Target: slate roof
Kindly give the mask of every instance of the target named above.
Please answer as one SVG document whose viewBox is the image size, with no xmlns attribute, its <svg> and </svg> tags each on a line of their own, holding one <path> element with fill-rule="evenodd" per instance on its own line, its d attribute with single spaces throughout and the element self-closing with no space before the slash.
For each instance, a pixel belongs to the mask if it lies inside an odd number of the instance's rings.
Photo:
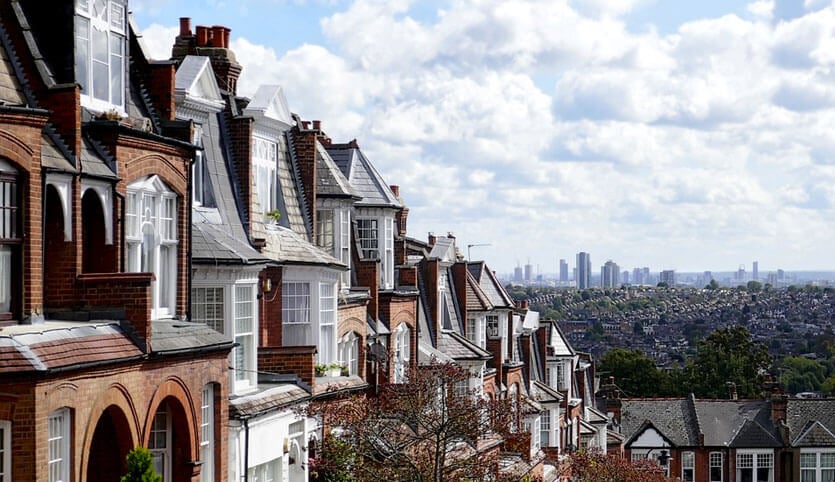
<svg viewBox="0 0 835 482">
<path fill-rule="evenodd" d="M 457 333 L 452 331 L 442 331 L 439 336 L 437 349 L 453 359 L 458 360 L 488 360 L 492 358 L 492 354 L 489 352 L 474 344 L 464 337 Z"/>
<path fill-rule="evenodd" d="M 532 397 L 541 403 L 560 403 L 564 400 L 564 396 L 559 391 L 554 389 L 546 384 L 534 379 L 532 386 Z"/>
<path fill-rule="evenodd" d="M 152 353 L 165 354 L 200 350 L 231 349 L 233 345 L 233 341 L 225 335 L 221 334 L 202 323 L 197 323 L 174 320 L 154 320 L 151 325 L 152 329 L 150 344 Z"/>
<path fill-rule="evenodd" d="M 57 170 L 71 173 L 75 173 L 76 169 L 68 159 L 66 154 L 57 146 L 55 141 L 49 133 L 45 132 L 42 134 L 41 151 L 41 163 L 43 167 L 51 168 Z"/>
<path fill-rule="evenodd" d="M 495 308 L 512 308 L 516 305 L 494 274 L 487 266 L 485 262 L 480 261 L 478 262 L 472 262 L 468 263 L 468 269 L 478 282 L 482 290 L 489 299 Z"/>
<path fill-rule="evenodd" d="M 316 142 L 317 155 L 317 197 L 344 197 L 359 198 L 360 196 L 355 193 L 348 180 L 331 157 L 327 150 L 320 142 Z"/>
<path fill-rule="evenodd" d="M 94 323 L 68 322 L 48 322 L 36 325 L 14 325 L 0 330 L 0 373 L 43 372 L 55 369 L 105 362 L 116 362 L 144 356 L 142 352 L 116 322 L 103 321 Z"/>
<path fill-rule="evenodd" d="M 488 311 L 493 310 L 494 306 L 486 295 L 481 289 L 478 283 L 469 271 L 466 271 L 466 302 L 468 311 Z"/>
<path fill-rule="evenodd" d="M 99 148 L 88 136 L 83 136 L 82 139 L 80 156 L 81 172 L 87 175 L 97 177 L 115 180 L 117 176 L 113 169 L 111 169 L 111 161 L 105 156 L 109 156 L 103 148 Z"/>
<path fill-rule="evenodd" d="M 629 442 L 638 435 L 646 427 L 645 422 L 649 422 L 664 436 L 676 446 L 697 446 L 699 441 L 695 415 L 688 399 L 681 398 L 673 399 L 623 399 L 621 409 L 621 422 L 622 432 Z"/>
<path fill-rule="evenodd" d="M 278 153 L 277 168 L 280 203 L 281 216 L 280 225 L 287 227 L 310 240 L 309 230 L 313 230 L 309 222 L 309 215 L 302 200 L 303 196 L 301 184 L 294 160 L 295 152 L 292 144 L 288 139 L 289 135 L 281 135 L 278 144 Z"/>
<path fill-rule="evenodd" d="M 5 48 L 0 48 L 0 101 L 6 104 L 22 106 L 27 104 L 26 98 L 23 89 L 19 83 L 12 64 L 12 61 Z"/>
<path fill-rule="evenodd" d="M 547 326 L 548 342 L 548 346 L 552 347 L 548 354 L 550 356 L 570 356 L 574 355 L 574 351 L 571 345 L 567 341 L 559 326 L 555 321 L 549 320 Z"/>
<path fill-rule="evenodd" d="M 326 145 L 325 148 L 341 171 L 348 180 L 355 193 L 362 198 L 354 204 L 359 207 L 381 207 L 402 208 L 403 204 L 397 198 L 377 170 L 354 142 L 350 144 L 334 144 Z"/>
<path fill-rule="evenodd" d="M 419 336 L 418 343 L 418 362 L 422 365 L 426 365 L 432 362 L 433 360 L 439 362 L 452 362 L 453 360 L 450 356 L 432 346 L 432 343 L 423 336 Z"/>
<path fill-rule="evenodd" d="M 771 447 L 779 438 L 771 420 L 771 413 L 769 401 L 761 400 L 694 400 L 695 412 L 707 446 L 760 447 Z M 759 445 L 765 443 L 762 439 L 771 439 L 771 445 Z"/>
<path fill-rule="evenodd" d="M 268 411 L 290 406 L 306 400 L 310 398 L 311 394 L 296 384 L 286 383 L 271 387 L 264 390 L 259 390 L 257 393 L 230 399 L 229 406 L 229 416 L 235 418 L 247 418 Z"/>
<path fill-rule="evenodd" d="M 796 438 L 792 442 L 792 446 L 799 447 L 808 447 L 835 446 L 835 435 L 822 424 L 818 421 L 810 421 Z"/>
<path fill-rule="evenodd" d="M 264 254 L 284 264 L 314 265 L 327 266 L 344 270 L 348 269 L 346 265 L 336 258 L 308 242 L 308 240 L 297 233 L 287 228 L 279 226 L 267 231 L 268 241 L 267 245 L 264 249 Z"/>
<path fill-rule="evenodd" d="M 786 415 L 786 422 L 789 428 L 789 436 L 793 445 L 800 446 L 809 446 L 819 443 L 825 446 L 835 446 L 835 440 L 829 438 L 821 431 L 821 427 L 831 434 L 835 434 L 835 399 L 803 399 L 791 398 L 787 400 Z M 820 426 L 810 433 L 814 421 L 818 421 Z"/>
</svg>

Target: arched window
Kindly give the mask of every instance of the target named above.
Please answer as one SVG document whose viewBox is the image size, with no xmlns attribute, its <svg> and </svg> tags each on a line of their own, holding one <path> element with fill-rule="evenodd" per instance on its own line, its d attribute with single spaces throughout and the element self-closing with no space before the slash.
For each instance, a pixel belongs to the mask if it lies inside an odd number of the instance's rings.
<svg viewBox="0 0 835 482">
<path fill-rule="evenodd" d="M 18 184 L 18 173 L 16 169 L 4 161 L 0 159 L 0 320 L 12 319 L 14 315 L 19 314 L 20 300 L 20 249 L 22 238 L 19 209 L 20 205 L 20 194 Z"/>
<path fill-rule="evenodd" d="M 359 339 L 355 333 L 351 332 L 341 338 L 338 345 L 339 359 L 340 362 L 343 366 L 348 368 L 348 375 L 358 375 L 358 361 Z"/>
<path fill-rule="evenodd" d="M 411 331 L 408 325 L 401 323 L 395 331 L 394 338 L 394 383 L 403 383 L 407 381 L 407 376 L 409 367 L 411 339 Z"/>
<path fill-rule="evenodd" d="M 127 272 L 149 272 L 155 274 L 155 280 L 152 285 L 152 317 L 157 318 L 174 316 L 176 305 L 177 251 L 178 244 L 176 211 L 177 207 L 176 194 L 167 187 L 155 174 L 129 185 L 127 191 L 126 224 Z"/>
</svg>

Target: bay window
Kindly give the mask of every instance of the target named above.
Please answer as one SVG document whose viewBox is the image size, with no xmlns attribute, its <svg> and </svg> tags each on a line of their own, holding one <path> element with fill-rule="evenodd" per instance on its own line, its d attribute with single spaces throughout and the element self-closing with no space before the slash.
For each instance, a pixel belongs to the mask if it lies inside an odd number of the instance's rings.
<svg viewBox="0 0 835 482">
<path fill-rule="evenodd" d="M 313 276 L 305 281 L 292 280 L 293 272 L 285 272 L 286 281 L 282 283 L 282 345 L 287 346 L 317 346 L 317 364 L 326 365 L 337 361 L 336 317 L 336 273 L 329 273 L 323 277 L 324 281 Z M 304 273 L 297 273 L 300 277 L 305 278 Z"/>
<path fill-rule="evenodd" d="M 546 408 L 544 412 L 542 412 L 542 418 L 540 422 L 540 432 L 539 438 L 542 443 L 543 447 L 551 447 L 551 409 Z"/>
<path fill-rule="evenodd" d="M 316 237 L 317 245 L 329 254 L 335 255 L 334 248 L 335 248 L 334 237 L 334 210 L 317 210 L 317 228 Z"/>
<path fill-rule="evenodd" d="M 740 482 L 774 482 L 773 476 L 774 458 L 773 451 L 751 450 L 738 450 L 736 457 L 736 480 Z"/>
<path fill-rule="evenodd" d="M 486 346 L 486 341 L 484 338 L 484 320 L 479 317 L 472 316 L 467 318 L 467 339 L 482 348 Z"/>
<path fill-rule="evenodd" d="M 488 314 L 486 318 L 487 332 L 487 337 L 492 338 L 500 338 L 499 321 L 499 315 L 492 314 Z"/>
<path fill-rule="evenodd" d="M 835 482 L 835 450 L 807 451 L 802 449 L 800 457 L 800 468 L 801 482 Z"/>
<path fill-rule="evenodd" d="M 176 194 L 167 187 L 155 174 L 128 186 L 126 200 L 126 216 L 127 272 L 147 272 L 155 274 L 155 279 L 152 283 L 152 318 L 170 317 L 175 314 L 176 307 L 177 251 L 178 247 L 176 210 L 177 206 Z"/>
<path fill-rule="evenodd" d="M 20 225 L 18 178 L 16 170 L 0 159 L 0 320 L 12 319 L 19 308 L 19 289 L 18 282 L 20 278 L 20 247 L 22 240 Z"/>
<path fill-rule="evenodd" d="M 124 2 L 108 0 L 76 0 L 75 9 L 75 70 L 76 80 L 81 88 L 81 99 L 83 104 L 99 111 L 114 109 L 120 112 L 124 111 L 126 59 L 126 37 L 127 27 L 126 6 Z"/>
<path fill-rule="evenodd" d="M 317 234 L 316 238 L 318 246 L 350 268 L 351 264 L 350 247 L 350 211 L 347 209 L 321 209 L 317 211 Z M 350 271 L 345 271 L 340 276 L 341 289 L 346 290 L 350 287 Z"/>
<path fill-rule="evenodd" d="M 394 266 L 393 249 L 394 219 L 390 215 L 372 218 L 357 218 L 357 234 L 363 259 L 380 259 L 380 286 L 384 289 L 389 289 L 393 287 L 393 276 Z"/>
<path fill-rule="evenodd" d="M 379 232 L 377 219 L 357 219 L 358 238 L 363 259 L 379 259 L 380 255 L 378 250 L 379 244 Z"/>
<path fill-rule="evenodd" d="M 236 385 L 243 384 L 255 384 L 255 313 L 255 305 L 254 286 L 235 286 L 235 341 L 237 345 L 234 350 L 236 379 Z"/>
</svg>

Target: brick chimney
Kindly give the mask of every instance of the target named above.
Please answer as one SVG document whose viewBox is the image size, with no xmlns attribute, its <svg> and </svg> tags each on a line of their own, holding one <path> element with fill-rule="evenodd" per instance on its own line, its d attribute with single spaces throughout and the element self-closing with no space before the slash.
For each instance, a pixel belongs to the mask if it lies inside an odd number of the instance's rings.
<svg viewBox="0 0 835 482">
<path fill-rule="evenodd" d="M 434 247 L 436 243 L 436 237 L 434 233 L 430 232 L 428 234 L 428 244 L 430 247 Z"/>
<path fill-rule="evenodd" d="M 188 55 L 206 56 L 210 59 L 220 89 L 234 95 L 237 93 L 237 84 L 241 71 L 241 67 L 238 63 L 234 54 L 229 47 L 231 29 L 220 25 L 215 25 L 210 27 L 198 25 L 194 35 L 191 30 L 191 19 L 187 17 L 180 17 L 180 33 L 175 39 L 172 49 L 172 59 L 180 63 Z"/>
<path fill-rule="evenodd" d="M 787 416 L 787 397 L 779 386 L 772 389 L 770 398 L 771 406 L 771 417 L 773 422 L 779 425 L 779 421 L 785 421 Z"/>
<path fill-rule="evenodd" d="M 301 184 L 304 191 L 304 201 L 306 209 L 311 215 L 314 231 L 313 242 L 315 243 L 319 233 L 314 230 L 318 225 L 317 216 L 317 183 L 318 175 L 317 170 L 318 166 L 317 159 L 318 154 L 316 146 L 317 140 L 317 132 L 310 130 L 301 130 L 297 127 L 294 127 L 291 132 L 293 138 L 299 170 Z M 314 127 L 319 126 L 319 121 L 314 121 Z"/>
</svg>

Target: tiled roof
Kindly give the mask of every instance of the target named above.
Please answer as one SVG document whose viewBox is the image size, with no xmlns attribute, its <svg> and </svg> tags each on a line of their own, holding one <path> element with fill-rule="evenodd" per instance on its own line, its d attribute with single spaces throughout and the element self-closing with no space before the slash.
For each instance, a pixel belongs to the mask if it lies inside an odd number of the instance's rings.
<svg viewBox="0 0 835 482">
<path fill-rule="evenodd" d="M 41 152 L 41 163 L 43 167 L 46 167 L 72 173 L 76 172 L 75 168 L 57 146 L 49 134 L 45 133 L 42 135 Z"/>
<path fill-rule="evenodd" d="M 271 263 L 271 259 L 261 254 L 247 243 L 245 238 L 235 237 L 228 226 L 212 224 L 204 222 L 196 222 L 200 219 L 196 214 L 193 218 L 191 244 L 192 258 L 195 263 L 205 263 L 214 264 L 218 263 L 243 264 L 258 264 Z"/>
<path fill-rule="evenodd" d="M 760 425 L 760 428 L 767 427 L 771 430 L 771 437 L 776 436 L 770 418 L 770 407 L 767 401 L 763 400 L 695 400 L 694 405 L 700 427 L 705 436 L 705 445 L 712 446 L 744 446 L 745 443 L 757 441 L 761 435 L 755 426 L 746 426 L 747 422 L 755 422 Z"/>
<path fill-rule="evenodd" d="M 659 432 L 677 446 L 694 446 L 698 444 L 698 435 L 697 426 L 694 414 L 690 408 L 688 400 L 684 398 L 676 398 L 674 399 L 626 399 L 622 400 L 621 415 L 622 432 L 628 440 L 638 435 L 638 431 L 645 428 L 645 422 L 649 421 Z"/>
<path fill-rule="evenodd" d="M 489 269 L 484 261 L 468 263 L 468 269 L 478 282 L 484 292 L 496 308 L 514 308 L 514 302 L 490 269 Z"/>
<path fill-rule="evenodd" d="M 106 154 L 103 149 L 99 149 L 94 145 L 93 141 L 86 136 L 82 137 L 80 158 L 81 170 L 82 173 L 92 176 L 113 179 L 117 179 L 117 175 L 110 167 L 109 160 L 105 159 Z"/>
<path fill-rule="evenodd" d="M 807 446 L 807 442 L 813 439 L 809 438 L 804 442 L 801 438 L 811 425 L 811 422 L 816 421 L 824 428 L 831 433 L 835 434 L 835 399 L 805 399 L 791 398 L 787 400 L 786 415 L 786 422 L 789 427 L 789 431 L 792 444 Z M 833 446 L 835 443 L 831 442 L 826 446 Z"/>
<path fill-rule="evenodd" d="M 539 381 L 535 380 L 532 385 L 532 396 L 541 403 L 555 403 L 564 401 L 564 396 L 557 390 Z"/>
<path fill-rule="evenodd" d="M 142 351 L 133 343 L 116 322 L 86 323 L 62 322 L 48 322 L 38 325 L 17 325 L 0 329 L 0 373 L 16 373 L 28 371 L 47 371 L 53 369 L 93 363 L 122 360 L 143 356 Z"/>
<path fill-rule="evenodd" d="M 321 249 L 313 245 L 297 233 L 285 227 L 279 226 L 266 231 L 267 239 L 267 245 L 264 249 L 264 254 L 284 264 L 297 264 L 330 266 L 339 269 L 347 269 L 346 265 Z"/>
<path fill-rule="evenodd" d="M 166 353 L 190 351 L 201 349 L 232 349 L 233 341 L 225 335 L 219 333 L 210 328 L 206 324 L 180 321 L 176 320 L 154 320 L 151 325 L 152 329 L 150 344 L 152 353 Z"/>
<path fill-rule="evenodd" d="M 312 394 L 295 384 L 285 383 L 258 391 L 257 393 L 231 399 L 229 407 L 230 417 L 237 418 L 246 418 L 266 412 L 290 406 L 306 400 L 310 398 Z"/>
<path fill-rule="evenodd" d="M 807 424 L 796 439 L 792 441 L 792 446 L 799 447 L 808 447 L 835 446 L 835 434 L 828 430 L 824 425 L 817 421 L 812 421 Z"/>
<path fill-rule="evenodd" d="M 348 180 L 333 160 L 328 152 L 321 143 L 316 142 L 317 155 L 317 196 L 322 197 L 359 197 L 352 188 Z"/>
<path fill-rule="evenodd" d="M 26 105 L 26 99 L 22 88 L 18 81 L 12 65 L 10 57 L 4 48 L 0 48 L 0 101 L 6 104 L 17 105 Z"/>
<path fill-rule="evenodd" d="M 433 347 L 430 341 L 426 337 L 421 335 L 418 340 L 418 361 L 420 365 L 428 365 L 434 361 L 441 362 L 452 362 L 453 360 L 449 355 Z"/>
<path fill-rule="evenodd" d="M 289 134 L 280 136 L 278 147 L 279 151 L 277 173 L 278 173 L 282 216 L 280 224 L 291 229 L 300 235 L 310 239 L 306 214 L 306 208 L 302 202 L 301 187 L 293 161 L 294 151 L 289 143 Z"/>
<path fill-rule="evenodd" d="M 457 333 L 450 331 L 442 331 L 439 336 L 438 345 L 438 350 L 456 360 L 484 360 L 492 358 L 492 354 L 476 345 Z"/>
<path fill-rule="evenodd" d="M 333 144 L 324 146 L 333 160 L 348 180 L 355 193 L 363 198 L 356 202 L 356 206 L 374 206 L 400 208 L 404 205 L 399 201 L 382 177 L 360 149 L 351 144 Z"/>
<path fill-rule="evenodd" d="M 466 302 L 468 311 L 488 311 L 493 310 L 494 306 L 482 290 L 475 278 L 467 270 L 466 275 Z"/>
</svg>

